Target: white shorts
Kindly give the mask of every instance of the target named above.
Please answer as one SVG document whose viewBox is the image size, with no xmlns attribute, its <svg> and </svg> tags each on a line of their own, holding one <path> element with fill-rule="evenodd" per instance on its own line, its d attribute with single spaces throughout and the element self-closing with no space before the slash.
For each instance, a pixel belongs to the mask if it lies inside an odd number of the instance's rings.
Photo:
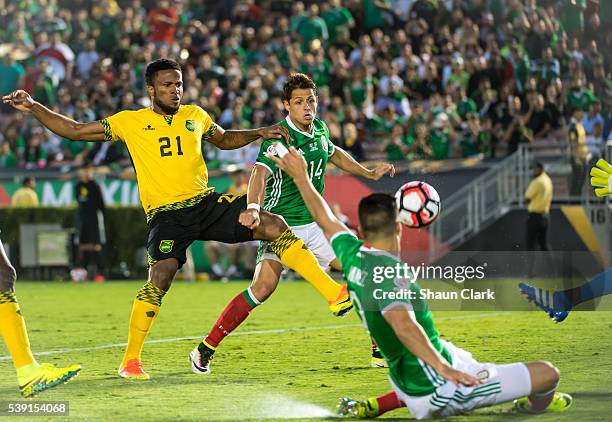
<svg viewBox="0 0 612 422">
<path fill-rule="evenodd" d="M 529 395 L 531 391 L 531 381 L 527 366 L 522 363 L 516 363 L 500 365 L 489 363 L 480 363 L 475 360 L 470 353 L 453 345 L 449 342 L 441 340 L 443 345 L 451 354 L 453 368 L 460 370 L 475 376 L 486 382 L 476 387 L 458 386 L 451 382 L 447 381 L 437 387 L 434 393 L 424 396 L 410 396 L 402 391 L 389 379 L 393 389 L 415 418 L 420 419 L 443 417 L 454 415 L 471 410 L 494 405 L 514 400 Z"/>
<path fill-rule="evenodd" d="M 301 239 L 314 255 L 321 267 L 327 269 L 332 261 L 336 258 L 333 250 L 320 227 L 314 222 L 306 225 L 292 226 L 291 229 L 297 237 Z M 279 257 L 269 249 L 268 242 L 261 241 L 257 262 L 267 259 L 273 260 L 281 262 Z"/>
</svg>

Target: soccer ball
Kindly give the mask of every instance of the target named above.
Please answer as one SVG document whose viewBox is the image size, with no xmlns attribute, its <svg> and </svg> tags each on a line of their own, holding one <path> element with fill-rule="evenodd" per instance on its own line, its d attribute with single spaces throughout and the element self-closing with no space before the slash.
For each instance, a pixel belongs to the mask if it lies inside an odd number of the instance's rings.
<svg viewBox="0 0 612 422">
<path fill-rule="evenodd" d="M 440 197 L 436 190 L 429 184 L 421 181 L 411 181 L 400 187 L 395 195 L 398 208 L 398 216 L 401 223 L 409 227 L 418 228 L 426 226 L 432 223 L 438 217 L 440 210 Z"/>
</svg>

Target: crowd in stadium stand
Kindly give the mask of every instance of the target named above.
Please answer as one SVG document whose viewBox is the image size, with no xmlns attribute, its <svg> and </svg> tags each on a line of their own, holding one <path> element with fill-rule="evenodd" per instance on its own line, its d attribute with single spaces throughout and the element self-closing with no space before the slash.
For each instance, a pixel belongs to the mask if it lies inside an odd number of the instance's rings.
<svg viewBox="0 0 612 422">
<path fill-rule="evenodd" d="M 610 132 L 612 104 L 612 1 L 588 0 L 329 0 L 325 1 L 251 0 L 219 1 L 177 0 L 0 0 L 0 95 L 22 87 L 47 106 L 80 121 L 93 121 L 124 109 L 137 109 L 150 104 L 145 91 L 144 70 L 150 60 L 164 56 L 178 60 L 184 69 L 184 103 L 197 104 L 206 109 L 223 128 L 246 128 L 272 124 L 285 117 L 279 91 L 289 71 L 300 71 L 312 75 L 319 88 L 319 116 L 328 123 L 333 141 L 349 150 L 357 159 L 442 159 L 473 156 L 502 157 L 515 151 L 520 143 L 566 142 L 570 131 L 583 130 L 589 159 L 598 156 Z M 67 141 L 42 128 L 34 120 L 3 105 L 0 110 L 0 168 L 41 168 L 86 162 L 118 168 L 130 165 L 127 153 L 120 143 L 88 143 Z M 210 163 L 254 161 L 259 146 L 221 153 L 208 145 L 205 152 Z"/>
</svg>

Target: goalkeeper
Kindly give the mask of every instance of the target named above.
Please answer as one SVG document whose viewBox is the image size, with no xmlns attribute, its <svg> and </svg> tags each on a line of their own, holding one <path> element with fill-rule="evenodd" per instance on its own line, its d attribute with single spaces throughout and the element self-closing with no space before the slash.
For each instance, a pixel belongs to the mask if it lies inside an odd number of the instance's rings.
<svg viewBox="0 0 612 422">
<path fill-rule="evenodd" d="M 554 322 L 561 322 L 565 320 L 571 310 L 579 304 L 605 295 L 612 294 L 612 269 L 608 270 L 598 274 L 589 281 L 579 286 L 570 289 L 553 291 L 552 294 L 547 294 L 541 288 L 537 288 L 525 283 L 518 284 L 522 293 L 539 308 L 546 312 Z M 591 177 L 590 182 L 595 190 L 595 194 L 599 197 L 609 196 L 612 192 L 612 166 L 605 159 L 599 159 L 590 172 Z"/>
</svg>

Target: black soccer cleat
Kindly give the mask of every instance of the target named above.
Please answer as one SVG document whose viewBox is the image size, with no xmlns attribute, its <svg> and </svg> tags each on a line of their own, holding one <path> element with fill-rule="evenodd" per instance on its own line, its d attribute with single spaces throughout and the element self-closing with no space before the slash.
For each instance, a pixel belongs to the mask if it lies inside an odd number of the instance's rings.
<svg viewBox="0 0 612 422">
<path fill-rule="evenodd" d="M 189 356 L 192 368 L 192 372 L 196 374 L 203 375 L 211 373 L 210 362 L 213 358 L 214 350 L 209 347 L 202 342 L 196 347 L 192 350 Z"/>
</svg>

